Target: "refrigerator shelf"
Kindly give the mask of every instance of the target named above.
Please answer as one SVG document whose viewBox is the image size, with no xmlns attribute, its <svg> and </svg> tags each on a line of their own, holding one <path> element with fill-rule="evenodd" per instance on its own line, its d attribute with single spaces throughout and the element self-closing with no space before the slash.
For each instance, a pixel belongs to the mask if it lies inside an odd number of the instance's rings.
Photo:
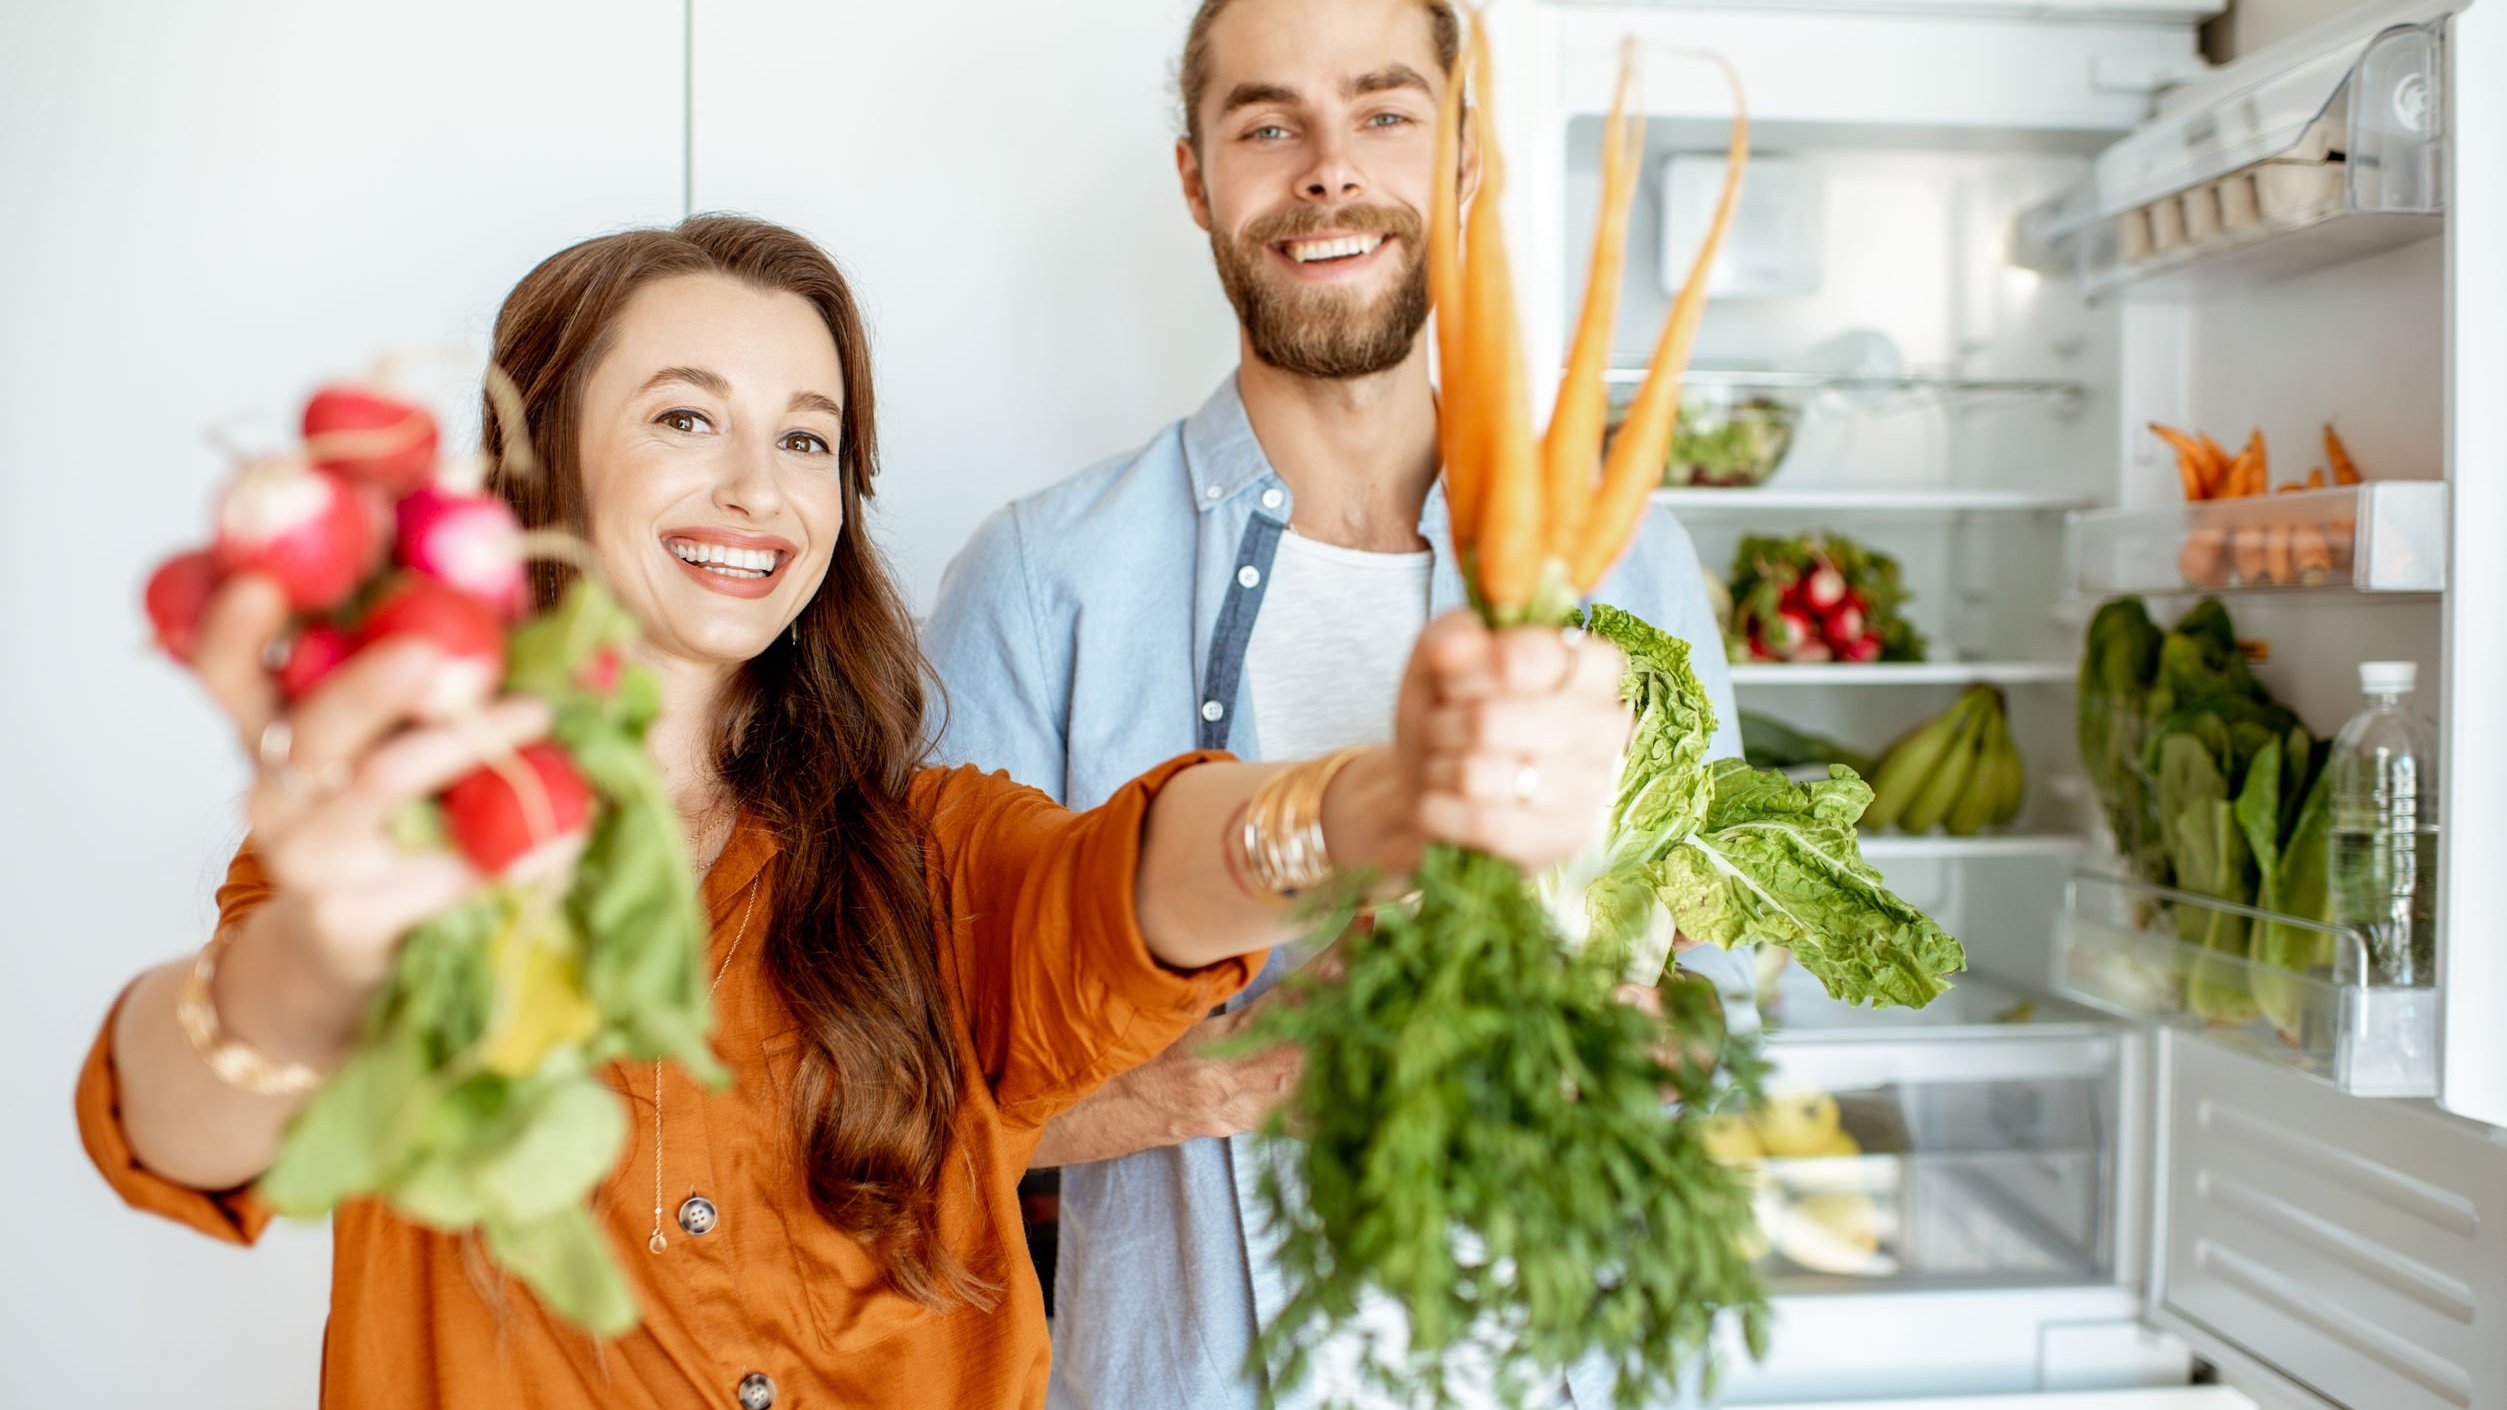
<svg viewBox="0 0 2507 1410">
<path fill-rule="evenodd" d="M 2089 507 L 2083 496 L 2017 490 L 1960 488 L 1956 487 L 1743 489 L 1679 486 L 1655 490 L 1654 499 L 1687 517 L 1714 514 L 1757 516 L 1855 513 L 1896 513 L 1924 515 L 1979 513 L 2061 513 Z"/>
<path fill-rule="evenodd" d="M 1681 376 L 1682 387 L 1730 392 L 1780 392 L 1805 398 L 1832 393 L 1859 411 L 1872 414 L 1929 405 L 1953 413 L 2021 405 L 2044 405 L 2063 415 L 2077 413 L 2087 402 L 2087 389 L 2081 382 L 2052 379 L 1987 378 L 1925 373 L 1873 376 L 1790 369 L 1691 367 Z M 1648 375 L 1645 367 L 1612 367 L 1604 372 L 1605 383 L 1614 390 L 1614 399 L 1624 399 Z"/>
<path fill-rule="evenodd" d="M 2003 685 L 2071 684 L 2077 676 L 2077 665 L 2069 661 L 1947 661 L 1820 663 L 1741 662 L 1730 665 L 1730 677 L 1735 686 L 1925 686 L 1962 685 L 1979 681 Z"/>
<path fill-rule="evenodd" d="M 2021 215 L 2013 234 L 2014 258 L 2044 272 L 2073 274 L 2087 297 L 2123 290 L 2142 297 L 2192 297 L 2273 280 L 2436 234 L 2442 229 L 2444 19 L 2457 0 L 2417 0 L 2382 29 L 2346 28 L 2304 53 L 2271 48 L 2193 84 L 2168 100 L 2161 113 L 2099 155 L 2087 182 L 2064 197 Z"/>
<path fill-rule="evenodd" d="M 2136 509 L 2078 511 L 2066 516 L 2069 577 L 2074 592 L 2093 598 L 2129 593 L 2310 590 L 2369 593 L 2435 593 L 2446 586 L 2447 486 L 2439 481 L 2381 481 L 2352 486 Z"/>
<path fill-rule="evenodd" d="M 2069 833 L 2011 833 L 1964 836 L 1875 833 L 1858 838 L 1861 855 L 1874 863 L 1897 860 L 1952 859 L 2064 858 L 2078 855 L 2093 845 L 2087 836 Z"/>
<path fill-rule="evenodd" d="M 2081 870 L 2069 882 L 2065 915 L 2056 940 L 2055 985 L 2067 998 L 2121 1016 L 2162 1025 L 2296 1071 L 2360 1097 L 2427 1097 L 2437 1092 L 2439 994 L 2436 989 L 2365 984 L 2365 939 L 2354 929 L 2292 917 L 2114 876 Z M 2331 965 L 2300 972 L 2248 959 L 2242 946 L 2255 922 L 2280 927 L 2283 937 L 2321 936 L 2336 957 Z M 2215 950 L 2179 937 L 2206 932 L 2226 942 Z"/>
</svg>

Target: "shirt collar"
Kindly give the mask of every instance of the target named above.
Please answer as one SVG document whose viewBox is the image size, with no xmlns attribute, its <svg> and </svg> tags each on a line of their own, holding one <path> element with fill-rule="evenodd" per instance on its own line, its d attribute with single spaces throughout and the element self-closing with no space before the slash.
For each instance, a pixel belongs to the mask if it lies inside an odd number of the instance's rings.
<svg viewBox="0 0 2507 1410">
<path fill-rule="evenodd" d="M 1190 487 L 1196 511 L 1206 512 L 1243 489 L 1265 484 L 1286 489 L 1260 445 L 1243 404 L 1236 372 L 1232 369 L 1210 396 L 1183 424 L 1183 443 Z M 1431 481 L 1419 522 L 1420 531 L 1440 557 L 1446 556 L 1450 527 L 1442 475 Z"/>
<path fill-rule="evenodd" d="M 1241 397 L 1236 374 L 1232 369 L 1213 393 L 1184 424 L 1183 441 L 1191 493 L 1196 510 L 1206 512 L 1245 488 L 1267 481 L 1278 480 L 1253 431 Z"/>
<path fill-rule="evenodd" d="M 743 808 L 736 819 L 732 834 L 700 885 L 701 902 L 712 923 L 723 924 L 729 914 L 746 907 L 748 888 L 781 849 L 772 829 L 751 812 Z"/>
</svg>

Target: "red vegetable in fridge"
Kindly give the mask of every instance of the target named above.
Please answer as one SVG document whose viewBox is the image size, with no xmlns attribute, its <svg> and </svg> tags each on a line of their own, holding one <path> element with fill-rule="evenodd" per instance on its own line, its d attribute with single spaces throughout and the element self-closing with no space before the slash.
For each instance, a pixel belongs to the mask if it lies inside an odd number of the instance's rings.
<svg viewBox="0 0 2507 1410">
<path fill-rule="evenodd" d="M 413 637 L 425 640 L 446 658 L 446 668 L 438 674 L 429 694 L 419 703 L 419 715 L 442 720 L 484 703 L 493 694 L 504 673 L 506 655 L 504 626 L 494 611 L 463 592 L 430 578 L 412 575 L 380 602 L 361 623 L 355 641 L 358 650 L 382 641 Z"/>
<path fill-rule="evenodd" d="M 544 742 L 523 746 L 513 759 L 485 766 L 453 783 L 440 798 L 447 830 L 466 858 L 482 872 L 492 876 L 527 878 L 570 860 L 586 836 L 591 807 L 589 786 L 561 749 Z"/>
<path fill-rule="evenodd" d="M 277 581 L 295 610 L 308 613 L 333 607 L 354 592 L 378 560 L 382 546 L 371 507 L 349 483 L 294 457 L 272 457 L 246 464 L 229 484 L 219 504 L 214 550 L 219 567 L 231 573 L 251 572 Z"/>
<path fill-rule="evenodd" d="M 1803 612 L 1788 608 L 1779 611 L 1766 633 L 1765 641 L 1769 650 L 1781 659 L 1794 659 L 1806 644 L 1816 640 L 1817 632 L 1812 618 Z"/>
<path fill-rule="evenodd" d="M 517 615 L 525 600 L 526 565 L 522 547 L 523 529 L 510 507 L 500 496 L 459 494 L 432 486 L 421 486 L 397 504 L 397 556 L 403 565 L 463 592 L 504 615 Z"/>
<path fill-rule="evenodd" d="M 355 639 L 343 629 L 325 622 L 315 622 L 299 631 L 289 646 L 287 655 L 277 674 L 281 696 L 291 702 L 301 698 L 355 652 Z"/>
<path fill-rule="evenodd" d="M 1844 661 L 1855 663 L 1865 663 L 1877 661 L 1882 654 L 1883 644 L 1878 636 L 1866 635 L 1839 651 L 1838 658 Z"/>
<path fill-rule="evenodd" d="M 1826 613 L 1837 607 L 1848 596 L 1848 586 L 1842 573 L 1832 564 L 1822 562 L 1803 579 L 1804 597 L 1814 612 Z"/>
<path fill-rule="evenodd" d="M 223 575 L 212 553 L 206 550 L 195 550 L 171 557 L 154 571 L 144 588 L 144 603 L 158 645 L 177 661 L 189 665 L 203 614 Z"/>
<path fill-rule="evenodd" d="M 1865 614 L 1859 606 L 1848 600 L 1839 604 L 1823 621 L 1824 637 L 1828 645 L 1841 653 L 1867 636 Z"/>
<path fill-rule="evenodd" d="M 439 439 L 434 419 L 424 407 L 372 388 L 340 384 L 317 391 L 304 408 L 302 430 L 317 467 L 395 495 L 406 494 L 428 481 L 437 464 Z"/>
</svg>

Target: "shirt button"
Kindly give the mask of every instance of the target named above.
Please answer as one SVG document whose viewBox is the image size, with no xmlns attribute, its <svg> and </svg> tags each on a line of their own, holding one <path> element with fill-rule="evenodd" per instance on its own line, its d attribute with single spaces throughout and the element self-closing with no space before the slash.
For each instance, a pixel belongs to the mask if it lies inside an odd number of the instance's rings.
<svg viewBox="0 0 2507 1410">
<path fill-rule="evenodd" d="M 677 1213 L 678 1222 L 686 1233 L 696 1236 L 704 1235 L 714 1229 L 718 1223 L 719 1213 L 715 1203 L 701 1196 L 691 1196 L 681 1204 Z"/>
<path fill-rule="evenodd" d="M 1251 565 L 1241 566 L 1237 573 L 1236 579 L 1240 586 L 1250 589 L 1258 585 L 1262 576 L 1259 569 Z"/>
<path fill-rule="evenodd" d="M 1213 485 L 1205 489 L 1205 498 L 1215 500 L 1221 497 L 1223 491 L 1220 486 Z"/>
<path fill-rule="evenodd" d="M 1277 509 L 1284 501 L 1284 495 L 1281 490 L 1275 488 L 1264 491 L 1260 498 L 1261 504 L 1266 508 Z"/>
<path fill-rule="evenodd" d="M 1225 714 L 1225 706 L 1217 700 L 1208 700 L 1203 703 L 1200 709 L 1200 715 L 1205 721 L 1216 722 L 1222 719 Z"/>
<path fill-rule="evenodd" d="M 742 1410 L 770 1410 L 776 1399 L 775 1383 L 766 1374 L 753 1372 L 743 1377 L 737 1388 L 737 1401 Z"/>
</svg>

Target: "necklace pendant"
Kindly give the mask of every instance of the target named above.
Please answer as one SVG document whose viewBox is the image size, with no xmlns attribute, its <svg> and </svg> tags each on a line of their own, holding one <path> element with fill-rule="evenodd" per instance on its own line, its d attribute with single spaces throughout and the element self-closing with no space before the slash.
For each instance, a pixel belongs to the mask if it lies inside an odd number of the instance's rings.
<svg viewBox="0 0 2507 1410">
<path fill-rule="evenodd" d="M 660 1230 L 656 1229 L 651 1235 L 648 1241 L 648 1248 L 651 1253 L 658 1255 L 665 1251 L 667 1244 L 667 1240 Z"/>
</svg>

